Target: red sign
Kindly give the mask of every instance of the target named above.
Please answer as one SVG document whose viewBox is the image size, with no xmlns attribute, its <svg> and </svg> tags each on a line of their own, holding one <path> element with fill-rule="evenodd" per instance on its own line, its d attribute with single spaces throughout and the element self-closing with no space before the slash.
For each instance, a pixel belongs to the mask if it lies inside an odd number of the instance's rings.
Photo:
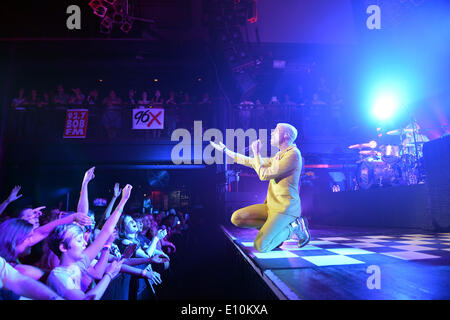
<svg viewBox="0 0 450 320">
<path fill-rule="evenodd" d="M 86 136 L 88 120 L 88 109 L 68 109 L 66 112 L 66 118 L 63 138 L 85 138 Z"/>
</svg>

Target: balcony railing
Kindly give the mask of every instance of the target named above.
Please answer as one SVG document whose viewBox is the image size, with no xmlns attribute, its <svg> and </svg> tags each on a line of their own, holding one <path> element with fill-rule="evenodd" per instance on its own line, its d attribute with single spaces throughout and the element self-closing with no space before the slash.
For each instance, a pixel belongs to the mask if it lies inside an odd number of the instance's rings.
<svg viewBox="0 0 450 320">
<path fill-rule="evenodd" d="M 177 105 L 155 105 L 151 108 L 164 108 L 164 129 L 146 130 L 133 130 L 133 110 L 140 107 L 135 105 L 123 105 L 111 107 L 88 105 L 64 106 L 50 106 L 40 107 L 31 105 L 15 107 L 11 107 L 8 113 L 8 120 L 5 140 L 10 141 L 24 140 L 28 141 L 51 142 L 64 141 L 63 136 L 66 119 L 66 111 L 72 109 L 88 109 L 88 115 L 87 134 L 83 141 L 95 143 L 113 141 L 141 141 L 145 142 L 170 140 L 171 132 L 177 128 L 193 129 L 194 120 L 201 120 L 204 127 L 211 127 L 217 124 L 217 112 L 214 112 L 214 104 L 181 104 Z"/>
<path fill-rule="evenodd" d="M 171 134 L 176 128 L 183 128 L 193 132 L 194 120 L 201 120 L 203 129 L 214 128 L 236 128 L 273 129 L 279 121 L 290 123 L 307 136 L 326 136 L 342 134 L 347 126 L 343 121 L 342 110 L 325 105 L 273 104 L 263 104 L 246 107 L 234 106 L 229 110 L 227 123 L 220 122 L 222 111 L 214 104 L 156 105 L 152 108 L 164 108 L 164 129 L 148 130 L 136 130 L 132 128 L 133 118 L 133 109 L 140 108 L 135 105 L 122 105 L 110 108 L 103 106 L 84 105 L 68 106 L 50 106 L 40 107 L 31 105 L 9 108 L 6 141 L 54 142 L 63 141 L 63 135 L 67 109 L 88 109 L 88 117 L 87 134 L 83 141 L 93 143 L 122 141 L 127 142 L 153 142 L 170 140 Z"/>
<path fill-rule="evenodd" d="M 239 127 L 245 129 L 251 128 L 258 129 L 262 128 L 271 129 L 275 128 L 276 124 L 280 122 L 285 122 L 293 125 L 304 134 L 311 136 L 318 136 L 337 135 L 341 134 L 346 130 L 343 130 L 345 126 L 342 107 L 338 108 L 334 106 L 326 105 L 298 104 L 260 104 L 251 106 L 233 106 L 231 114 L 229 118 L 229 125 L 233 127 Z"/>
</svg>

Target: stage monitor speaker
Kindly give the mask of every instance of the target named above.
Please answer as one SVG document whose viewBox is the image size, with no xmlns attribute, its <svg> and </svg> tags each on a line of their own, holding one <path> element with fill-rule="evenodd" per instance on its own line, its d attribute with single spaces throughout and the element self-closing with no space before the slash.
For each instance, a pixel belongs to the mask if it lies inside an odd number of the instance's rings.
<svg viewBox="0 0 450 320">
<path fill-rule="evenodd" d="M 448 135 L 441 138 L 425 143 L 423 148 L 424 156 L 424 164 L 426 175 L 426 182 L 429 200 L 429 210 L 433 226 L 435 230 L 442 231 L 450 230 L 450 136 Z"/>
</svg>

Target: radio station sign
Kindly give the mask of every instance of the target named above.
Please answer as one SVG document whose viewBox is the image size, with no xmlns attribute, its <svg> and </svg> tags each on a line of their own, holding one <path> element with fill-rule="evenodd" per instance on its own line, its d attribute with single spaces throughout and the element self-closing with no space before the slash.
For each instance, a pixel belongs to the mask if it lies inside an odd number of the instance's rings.
<svg viewBox="0 0 450 320">
<path fill-rule="evenodd" d="M 164 109 L 160 108 L 137 108 L 133 110 L 132 125 L 132 129 L 137 130 L 162 129 L 164 129 Z"/>
<path fill-rule="evenodd" d="M 63 138 L 86 138 L 87 129 L 88 121 L 88 109 L 68 109 L 66 112 L 66 118 L 64 130 Z"/>
</svg>

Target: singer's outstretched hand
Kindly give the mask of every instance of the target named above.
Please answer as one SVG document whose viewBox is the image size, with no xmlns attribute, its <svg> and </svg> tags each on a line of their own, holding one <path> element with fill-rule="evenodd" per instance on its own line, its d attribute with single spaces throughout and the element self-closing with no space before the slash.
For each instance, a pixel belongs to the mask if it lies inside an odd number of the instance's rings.
<svg viewBox="0 0 450 320">
<path fill-rule="evenodd" d="M 216 143 L 212 141 L 210 141 L 210 143 L 213 147 L 219 151 L 223 151 L 226 147 L 220 140 L 218 145 L 217 143 Z"/>
</svg>

